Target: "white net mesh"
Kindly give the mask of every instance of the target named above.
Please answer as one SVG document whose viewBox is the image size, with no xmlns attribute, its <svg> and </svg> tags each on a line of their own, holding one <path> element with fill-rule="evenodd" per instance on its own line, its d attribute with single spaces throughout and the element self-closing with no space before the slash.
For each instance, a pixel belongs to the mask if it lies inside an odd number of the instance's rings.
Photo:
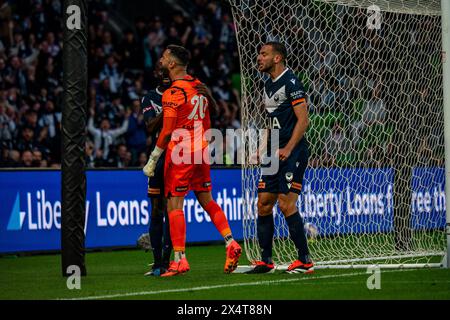
<svg viewBox="0 0 450 320">
<path fill-rule="evenodd" d="M 308 94 L 310 125 L 307 134 L 311 155 L 298 205 L 300 213 L 310 226 L 309 233 L 316 228 L 319 234 L 309 241 L 311 255 L 318 264 L 425 263 L 439 261 L 445 247 L 444 156 L 440 10 L 439 1 L 375 1 L 379 8 L 367 9 L 374 1 L 230 0 L 236 25 L 242 77 L 242 129 L 266 127 L 268 123 L 263 106 L 263 84 L 266 77 L 257 71 L 256 60 L 258 50 L 264 42 L 274 40 L 284 43 L 288 50 L 287 64 L 303 82 Z M 247 257 L 252 261 L 260 257 L 256 233 L 258 166 L 249 164 L 249 154 L 254 140 L 244 139 L 243 185 L 244 199 L 244 232 Z M 288 230 L 282 214 L 275 208 L 276 231 L 274 241 L 274 261 L 279 264 L 289 263 L 297 258 L 294 245 L 288 238 Z"/>
</svg>

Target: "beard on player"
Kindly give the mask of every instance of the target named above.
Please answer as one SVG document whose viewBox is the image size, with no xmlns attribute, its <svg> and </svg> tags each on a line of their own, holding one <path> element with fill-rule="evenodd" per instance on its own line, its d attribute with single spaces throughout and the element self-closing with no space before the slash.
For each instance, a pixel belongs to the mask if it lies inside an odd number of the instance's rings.
<svg viewBox="0 0 450 320">
<path fill-rule="evenodd" d="M 163 68 L 161 63 L 158 63 L 156 66 L 155 71 L 155 75 L 158 81 L 158 84 L 160 88 L 164 90 L 168 89 L 171 85 L 172 82 L 169 76 L 169 73 L 167 68 Z"/>
<path fill-rule="evenodd" d="M 273 71 L 275 65 L 273 61 L 270 61 L 266 63 L 261 62 L 263 61 L 259 61 L 257 62 L 258 66 L 258 70 L 265 73 L 271 73 L 269 72 Z"/>
</svg>

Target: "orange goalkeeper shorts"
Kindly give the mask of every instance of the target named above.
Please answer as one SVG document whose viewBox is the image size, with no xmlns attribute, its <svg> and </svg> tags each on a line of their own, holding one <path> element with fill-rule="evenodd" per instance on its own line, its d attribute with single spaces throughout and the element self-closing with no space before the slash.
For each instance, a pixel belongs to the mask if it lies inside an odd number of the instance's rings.
<svg viewBox="0 0 450 320">
<path fill-rule="evenodd" d="M 196 164 L 183 164 L 185 163 L 177 164 L 173 163 L 170 157 L 171 153 L 167 152 L 165 160 L 164 173 L 164 194 L 167 198 L 168 196 L 183 197 L 191 190 L 197 192 L 207 192 L 212 190 L 212 187 L 210 173 L 210 165 L 206 163 Z"/>
</svg>

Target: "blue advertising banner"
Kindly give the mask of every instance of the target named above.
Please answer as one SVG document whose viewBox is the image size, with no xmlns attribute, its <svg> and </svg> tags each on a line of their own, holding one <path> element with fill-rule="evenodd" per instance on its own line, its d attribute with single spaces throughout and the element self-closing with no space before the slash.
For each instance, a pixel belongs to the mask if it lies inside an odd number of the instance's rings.
<svg viewBox="0 0 450 320">
<path fill-rule="evenodd" d="M 369 169 L 332 169 L 309 171 L 305 172 L 303 191 L 299 199 L 299 211 L 303 217 L 317 225 L 320 234 L 325 235 L 338 233 L 342 234 L 351 233 L 367 233 L 386 232 L 392 230 L 393 220 L 392 200 L 393 196 L 393 176 L 391 170 Z"/>
<path fill-rule="evenodd" d="M 321 235 L 356 233 L 384 233 L 393 231 L 394 213 L 393 185 L 394 179 L 393 169 L 319 169 L 306 171 L 302 193 L 299 198 L 298 206 L 300 214 L 308 221 L 316 225 Z M 411 191 L 411 229 L 418 230 L 444 229 L 446 223 L 444 183 L 445 179 L 444 168 L 414 168 L 413 173 Z"/>
<path fill-rule="evenodd" d="M 445 179 L 445 170 L 440 168 L 417 168 L 413 171 L 412 190 L 412 201 L 411 199 L 412 215 L 411 224 L 414 229 L 444 229 L 446 224 L 446 216 Z"/>
<path fill-rule="evenodd" d="M 60 250 L 61 208 L 61 177 L 59 171 L 0 171 L 1 206 L 0 211 L 0 253 L 27 251 Z M 148 231 L 151 213 L 151 206 L 147 194 L 147 179 L 140 170 L 131 170 L 127 171 L 87 171 L 86 227 L 86 248 L 135 245 L 139 235 Z M 211 169 L 211 176 L 213 183 L 213 197 L 226 213 L 235 239 L 242 239 L 242 223 L 241 200 L 237 198 L 241 193 L 241 173 L 239 169 Z M 191 192 L 186 198 L 184 208 L 187 225 L 187 242 L 198 242 L 222 240 L 221 236 L 212 223 Z"/>
<path fill-rule="evenodd" d="M 393 230 L 393 171 L 389 169 L 308 169 L 305 174 L 303 189 L 298 202 L 299 211 L 306 221 L 316 224 L 320 234 L 327 235 L 334 234 L 388 232 Z M 0 189 L 1 195 L 0 218 L 0 253 L 28 251 L 60 250 L 61 206 L 60 171 L 0 171 Z M 87 248 L 135 245 L 138 237 L 141 233 L 148 232 L 151 212 L 151 206 L 146 194 L 147 180 L 140 170 L 112 171 L 87 171 L 87 182 L 86 223 L 85 227 Z M 433 229 L 445 227 L 444 169 L 438 168 L 416 168 L 413 173 L 411 226 L 415 229 Z M 212 169 L 213 196 L 224 211 L 228 219 L 235 239 L 243 239 L 242 219 L 245 213 L 242 204 L 241 170 L 237 169 Z M 185 199 L 184 208 L 187 225 L 187 243 L 221 240 L 222 238 L 191 192 Z M 287 236 L 287 228 L 280 228 L 278 236 Z M 275 217 L 277 225 L 285 219 L 278 213 Z"/>
</svg>

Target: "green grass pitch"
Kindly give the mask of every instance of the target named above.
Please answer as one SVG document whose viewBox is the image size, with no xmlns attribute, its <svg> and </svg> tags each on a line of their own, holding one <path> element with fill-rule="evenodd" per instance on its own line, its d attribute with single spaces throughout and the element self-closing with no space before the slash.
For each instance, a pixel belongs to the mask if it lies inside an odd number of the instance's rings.
<svg viewBox="0 0 450 320">
<path fill-rule="evenodd" d="M 80 290 L 69 290 L 66 285 L 66 279 L 61 276 L 60 255 L 45 255 L 21 257 L 7 256 L 0 258 L 0 299 L 163 299 L 243 300 L 248 299 L 256 300 L 317 299 L 450 299 L 450 270 L 444 269 L 398 270 L 381 270 L 381 289 L 369 290 L 366 285 L 369 274 L 364 270 L 318 270 L 312 275 L 274 273 L 259 275 L 233 274 L 229 275 L 222 273 L 225 254 L 224 246 L 192 246 L 187 248 L 187 256 L 191 266 L 191 271 L 183 275 L 169 278 L 143 277 L 144 273 L 149 270 L 148 264 L 152 261 L 151 254 L 140 250 L 134 250 L 86 253 L 88 276 L 82 277 Z M 242 264 L 248 263 L 243 256 Z"/>
</svg>

